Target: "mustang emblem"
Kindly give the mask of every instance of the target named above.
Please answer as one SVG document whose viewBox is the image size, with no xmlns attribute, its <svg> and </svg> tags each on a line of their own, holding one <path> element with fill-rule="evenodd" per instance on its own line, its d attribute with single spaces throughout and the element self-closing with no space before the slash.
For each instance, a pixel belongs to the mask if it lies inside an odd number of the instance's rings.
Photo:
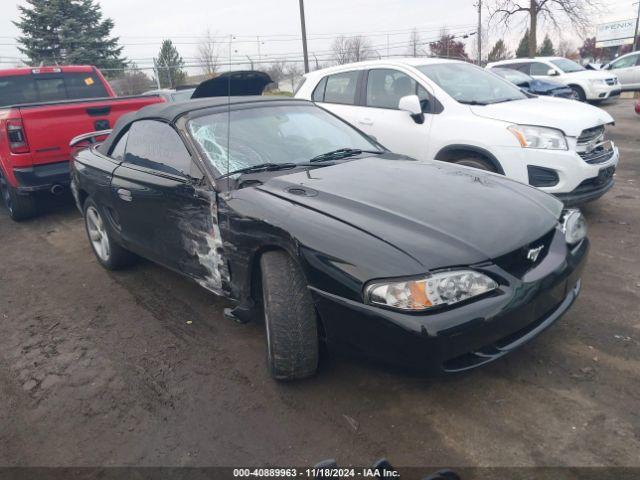
<svg viewBox="0 0 640 480">
<path fill-rule="evenodd" d="M 530 249 L 527 254 L 527 259 L 535 263 L 544 247 L 544 245 L 540 246 L 535 248 Z"/>
</svg>

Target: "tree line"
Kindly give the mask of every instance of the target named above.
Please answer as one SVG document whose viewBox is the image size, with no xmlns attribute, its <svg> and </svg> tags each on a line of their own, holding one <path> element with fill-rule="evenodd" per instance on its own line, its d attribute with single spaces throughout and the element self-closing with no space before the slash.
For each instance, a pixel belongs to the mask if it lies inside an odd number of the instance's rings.
<svg viewBox="0 0 640 480">
<path fill-rule="evenodd" d="M 14 23 L 22 33 L 17 39 L 19 51 L 27 57 L 29 65 L 54 64 L 91 64 L 103 69 L 109 78 L 118 80 L 123 93 L 136 93 L 154 86 L 170 88 L 215 76 L 220 71 L 221 43 L 207 30 L 197 45 L 195 63 L 201 72 L 195 79 L 188 75 L 187 65 L 170 38 L 163 40 L 157 55 L 153 60 L 153 77 L 148 76 L 142 69 L 122 55 L 123 46 L 119 45 L 119 38 L 111 35 L 114 24 L 111 18 L 104 18 L 99 4 L 94 0 L 27 0 L 26 5 L 18 7 L 20 16 Z M 496 41 L 485 57 L 490 62 L 514 57 L 550 56 L 556 55 L 574 58 L 604 59 L 612 54 L 612 49 L 596 49 L 594 38 L 587 38 L 579 49 L 566 40 L 554 45 L 548 33 L 539 45 L 537 41 L 537 25 L 541 18 L 551 25 L 559 25 L 562 16 L 571 21 L 579 28 L 585 28 L 588 23 L 586 11 L 598 0 L 527 0 L 525 7 L 513 0 L 489 0 L 490 21 L 498 21 L 506 26 L 520 15 L 529 15 L 529 26 L 514 52 L 510 52 L 503 39 Z M 417 29 L 411 31 L 406 41 L 393 47 L 394 53 L 416 57 L 431 56 L 470 60 L 464 40 L 475 34 L 455 35 L 443 28 L 436 39 L 424 40 Z M 334 64 L 342 64 L 384 57 L 390 54 L 389 47 L 373 45 L 368 37 L 361 35 L 335 37 L 329 50 L 319 58 L 312 51 L 310 61 L 312 68 L 317 69 Z M 276 84 L 293 87 L 301 72 L 301 63 L 281 57 L 260 68 L 267 71 Z M 253 70 L 254 59 L 247 57 Z M 397 51 L 406 46 L 404 53 Z"/>
</svg>

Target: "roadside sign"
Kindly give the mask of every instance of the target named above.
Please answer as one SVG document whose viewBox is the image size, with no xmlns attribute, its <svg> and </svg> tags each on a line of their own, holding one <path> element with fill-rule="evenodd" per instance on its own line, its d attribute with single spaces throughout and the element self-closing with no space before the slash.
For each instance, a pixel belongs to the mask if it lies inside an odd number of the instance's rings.
<svg viewBox="0 0 640 480">
<path fill-rule="evenodd" d="M 596 47 L 599 48 L 623 45 L 633 44 L 635 31 L 635 19 L 630 19 L 596 25 Z"/>
</svg>

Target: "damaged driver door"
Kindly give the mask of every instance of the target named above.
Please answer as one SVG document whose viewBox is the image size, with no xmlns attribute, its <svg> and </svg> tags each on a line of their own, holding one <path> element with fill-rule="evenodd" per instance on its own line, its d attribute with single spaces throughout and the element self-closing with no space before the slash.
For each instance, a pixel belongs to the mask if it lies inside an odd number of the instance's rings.
<svg viewBox="0 0 640 480">
<path fill-rule="evenodd" d="M 193 160 L 181 138 L 171 125 L 156 120 L 141 120 L 131 125 L 123 163 L 113 174 L 111 190 L 122 237 L 132 250 L 170 268 L 193 278 L 208 289 L 218 293 L 222 292 L 222 251 L 217 222 L 216 195 Z"/>
</svg>

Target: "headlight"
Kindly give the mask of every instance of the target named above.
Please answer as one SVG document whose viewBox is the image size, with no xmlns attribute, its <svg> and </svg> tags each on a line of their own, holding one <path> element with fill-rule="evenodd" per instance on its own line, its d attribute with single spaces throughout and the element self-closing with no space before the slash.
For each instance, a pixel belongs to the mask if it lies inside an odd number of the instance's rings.
<svg viewBox="0 0 640 480">
<path fill-rule="evenodd" d="M 590 78 L 589 83 L 596 86 L 606 85 L 606 80 L 602 79 L 591 79 Z"/>
<path fill-rule="evenodd" d="M 555 129 L 543 127 L 523 125 L 512 125 L 507 128 L 517 139 L 523 148 L 545 149 L 556 150 L 569 150 L 565 136 L 562 131 Z"/>
<path fill-rule="evenodd" d="M 586 221 L 579 209 L 569 209 L 564 212 L 561 221 L 562 225 L 562 229 L 565 235 L 566 242 L 571 245 L 577 244 L 586 237 L 587 231 L 587 226 Z"/>
<path fill-rule="evenodd" d="M 372 284 L 366 289 L 365 296 L 368 303 L 390 307 L 403 310 L 419 311 L 442 305 L 451 305 L 491 291 L 497 288 L 497 283 L 487 276 L 481 273 L 469 270 L 461 270 L 437 273 L 423 279 L 389 282 Z"/>
</svg>

